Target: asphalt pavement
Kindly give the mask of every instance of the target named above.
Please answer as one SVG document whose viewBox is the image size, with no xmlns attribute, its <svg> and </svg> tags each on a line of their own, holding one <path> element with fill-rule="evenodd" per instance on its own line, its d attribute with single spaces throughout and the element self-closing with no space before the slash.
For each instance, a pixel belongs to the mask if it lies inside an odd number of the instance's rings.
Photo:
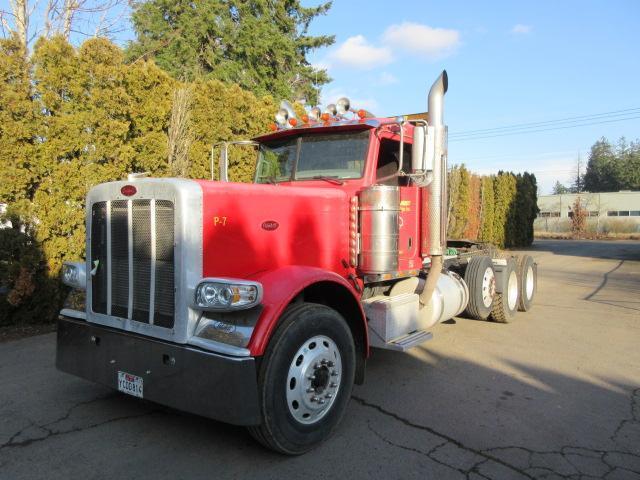
<svg viewBox="0 0 640 480">
<path fill-rule="evenodd" d="M 533 311 L 518 314 L 514 322 L 506 325 L 457 318 L 434 328 L 434 339 L 408 353 L 375 350 L 368 364 L 366 384 L 355 388 L 345 419 L 330 440 L 307 455 L 291 458 L 268 452 L 253 441 L 244 429 L 185 414 L 126 396 L 54 370 L 55 335 L 48 334 L 0 344 L 0 479 L 147 479 L 305 478 L 469 479 L 570 478 L 640 479 L 640 241 L 543 241 L 536 241 L 529 251 L 539 263 L 539 291 Z"/>
</svg>

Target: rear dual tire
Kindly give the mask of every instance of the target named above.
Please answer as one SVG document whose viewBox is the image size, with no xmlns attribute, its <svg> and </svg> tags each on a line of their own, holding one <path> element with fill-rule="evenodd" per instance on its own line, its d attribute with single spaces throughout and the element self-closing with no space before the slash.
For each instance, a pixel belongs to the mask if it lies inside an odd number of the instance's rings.
<svg viewBox="0 0 640 480">
<path fill-rule="evenodd" d="M 493 321 L 500 323 L 508 323 L 513 320 L 517 312 L 520 300 L 519 289 L 520 282 L 518 272 L 518 266 L 514 258 L 508 258 L 502 272 L 502 292 L 495 294 L 494 302 L 490 316 Z"/>
<path fill-rule="evenodd" d="M 469 288 L 469 301 L 465 311 L 465 315 L 471 318 L 479 320 L 485 320 L 490 316 L 494 302 L 496 283 L 496 277 L 491 258 L 487 256 L 477 256 L 471 258 L 468 263 L 465 272 L 464 279 Z"/>
<path fill-rule="evenodd" d="M 524 312 L 529 311 L 533 305 L 533 301 L 537 291 L 537 266 L 530 255 L 523 255 L 518 258 L 517 266 L 520 296 L 518 306 L 518 310 Z"/>
</svg>

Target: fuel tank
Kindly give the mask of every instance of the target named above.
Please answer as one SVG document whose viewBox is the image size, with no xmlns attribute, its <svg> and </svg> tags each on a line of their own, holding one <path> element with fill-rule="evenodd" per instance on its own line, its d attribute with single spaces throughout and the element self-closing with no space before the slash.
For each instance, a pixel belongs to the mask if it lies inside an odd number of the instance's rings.
<svg viewBox="0 0 640 480">
<path fill-rule="evenodd" d="M 288 185 L 270 185 L 207 181 L 199 181 L 203 194 L 202 236 L 203 240 L 203 277 L 223 277 L 250 278 L 254 275 L 288 265 L 302 265 L 319 267 L 346 276 L 349 259 L 349 199 L 347 193 L 339 189 L 318 187 L 311 188 Z"/>
</svg>

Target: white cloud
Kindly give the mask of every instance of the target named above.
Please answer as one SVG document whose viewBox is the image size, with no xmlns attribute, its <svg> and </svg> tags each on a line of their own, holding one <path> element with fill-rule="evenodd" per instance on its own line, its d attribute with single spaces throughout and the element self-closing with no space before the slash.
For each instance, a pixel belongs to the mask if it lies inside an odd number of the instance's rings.
<svg viewBox="0 0 640 480">
<path fill-rule="evenodd" d="M 519 24 L 517 24 L 512 27 L 511 32 L 513 34 L 528 34 L 532 32 L 533 27 L 529 25 Z"/>
<path fill-rule="evenodd" d="M 409 22 L 404 22 L 400 24 L 392 25 L 386 29 L 383 35 L 383 40 L 394 47 L 400 49 L 404 49 L 420 55 L 425 58 L 430 59 L 437 59 L 445 57 L 453 53 L 460 44 L 460 33 L 456 30 L 451 29 L 435 28 L 425 25 Z"/>
<path fill-rule="evenodd" d="M 388 64 L 393 60 L 391 49 L 387 47 L 376 47 L 369 43 L 364 36 L 358 35 L 349 38 L 330 54 L 330 58 L 333 62 L 347 66 L 366 70 Z"/>
<path fill-rule="evenodd" d="M 381 86 L 385 86 L 394 84 L 398 83 L 398 79 L 392 74 L 388 72 L 384 71 L 379 76 L 376 81 L 376 84 Z"/>
</svg>

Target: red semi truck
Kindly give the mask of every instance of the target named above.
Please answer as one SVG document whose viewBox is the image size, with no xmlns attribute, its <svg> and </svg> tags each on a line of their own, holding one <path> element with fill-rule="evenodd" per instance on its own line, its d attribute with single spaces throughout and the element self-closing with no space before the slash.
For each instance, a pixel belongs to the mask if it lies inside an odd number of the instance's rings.
<svg viewBox="0 0 640 480">
<path fill-rule="evenodd" d="M 265 446 L 288 455 L 304 453 L 325 439 L 338 424 L 345 411 L 354 383 L 362 383 L 371 346 L 404 351 L 431 338 L 431 327 L 464 312 L 474 318 L 507 321 L 519 310 L 528 310 L 536 290 L 536 266 L 530 257 L 496 258 L 495 251 L 470 242 L 447 242 L 446 225 L 447 132 L 442 117 L 448 75 L 443 71 L 428 93 L 428 113 L 394 118 L 372 118 L 364 111 L 353 112 L 344 97 L 321 113 L 317 107 L 300 119 L 284 101 L 272 133 L 241 143 L 257 150 L 256 180 L 250 184 L 227 182 L 227 144 L 221 145 L 220 181 L 158 178 L 130 175 L 127 180 L 96 185 L 86 200 L 86 261 L 64 263 L 62 280 L 71 287 L 86 290 L 85 311 L 64 308 L 59 316 L 56 365 L 60 370 L 174 408 L 245 427 Z"/>
</svg>

